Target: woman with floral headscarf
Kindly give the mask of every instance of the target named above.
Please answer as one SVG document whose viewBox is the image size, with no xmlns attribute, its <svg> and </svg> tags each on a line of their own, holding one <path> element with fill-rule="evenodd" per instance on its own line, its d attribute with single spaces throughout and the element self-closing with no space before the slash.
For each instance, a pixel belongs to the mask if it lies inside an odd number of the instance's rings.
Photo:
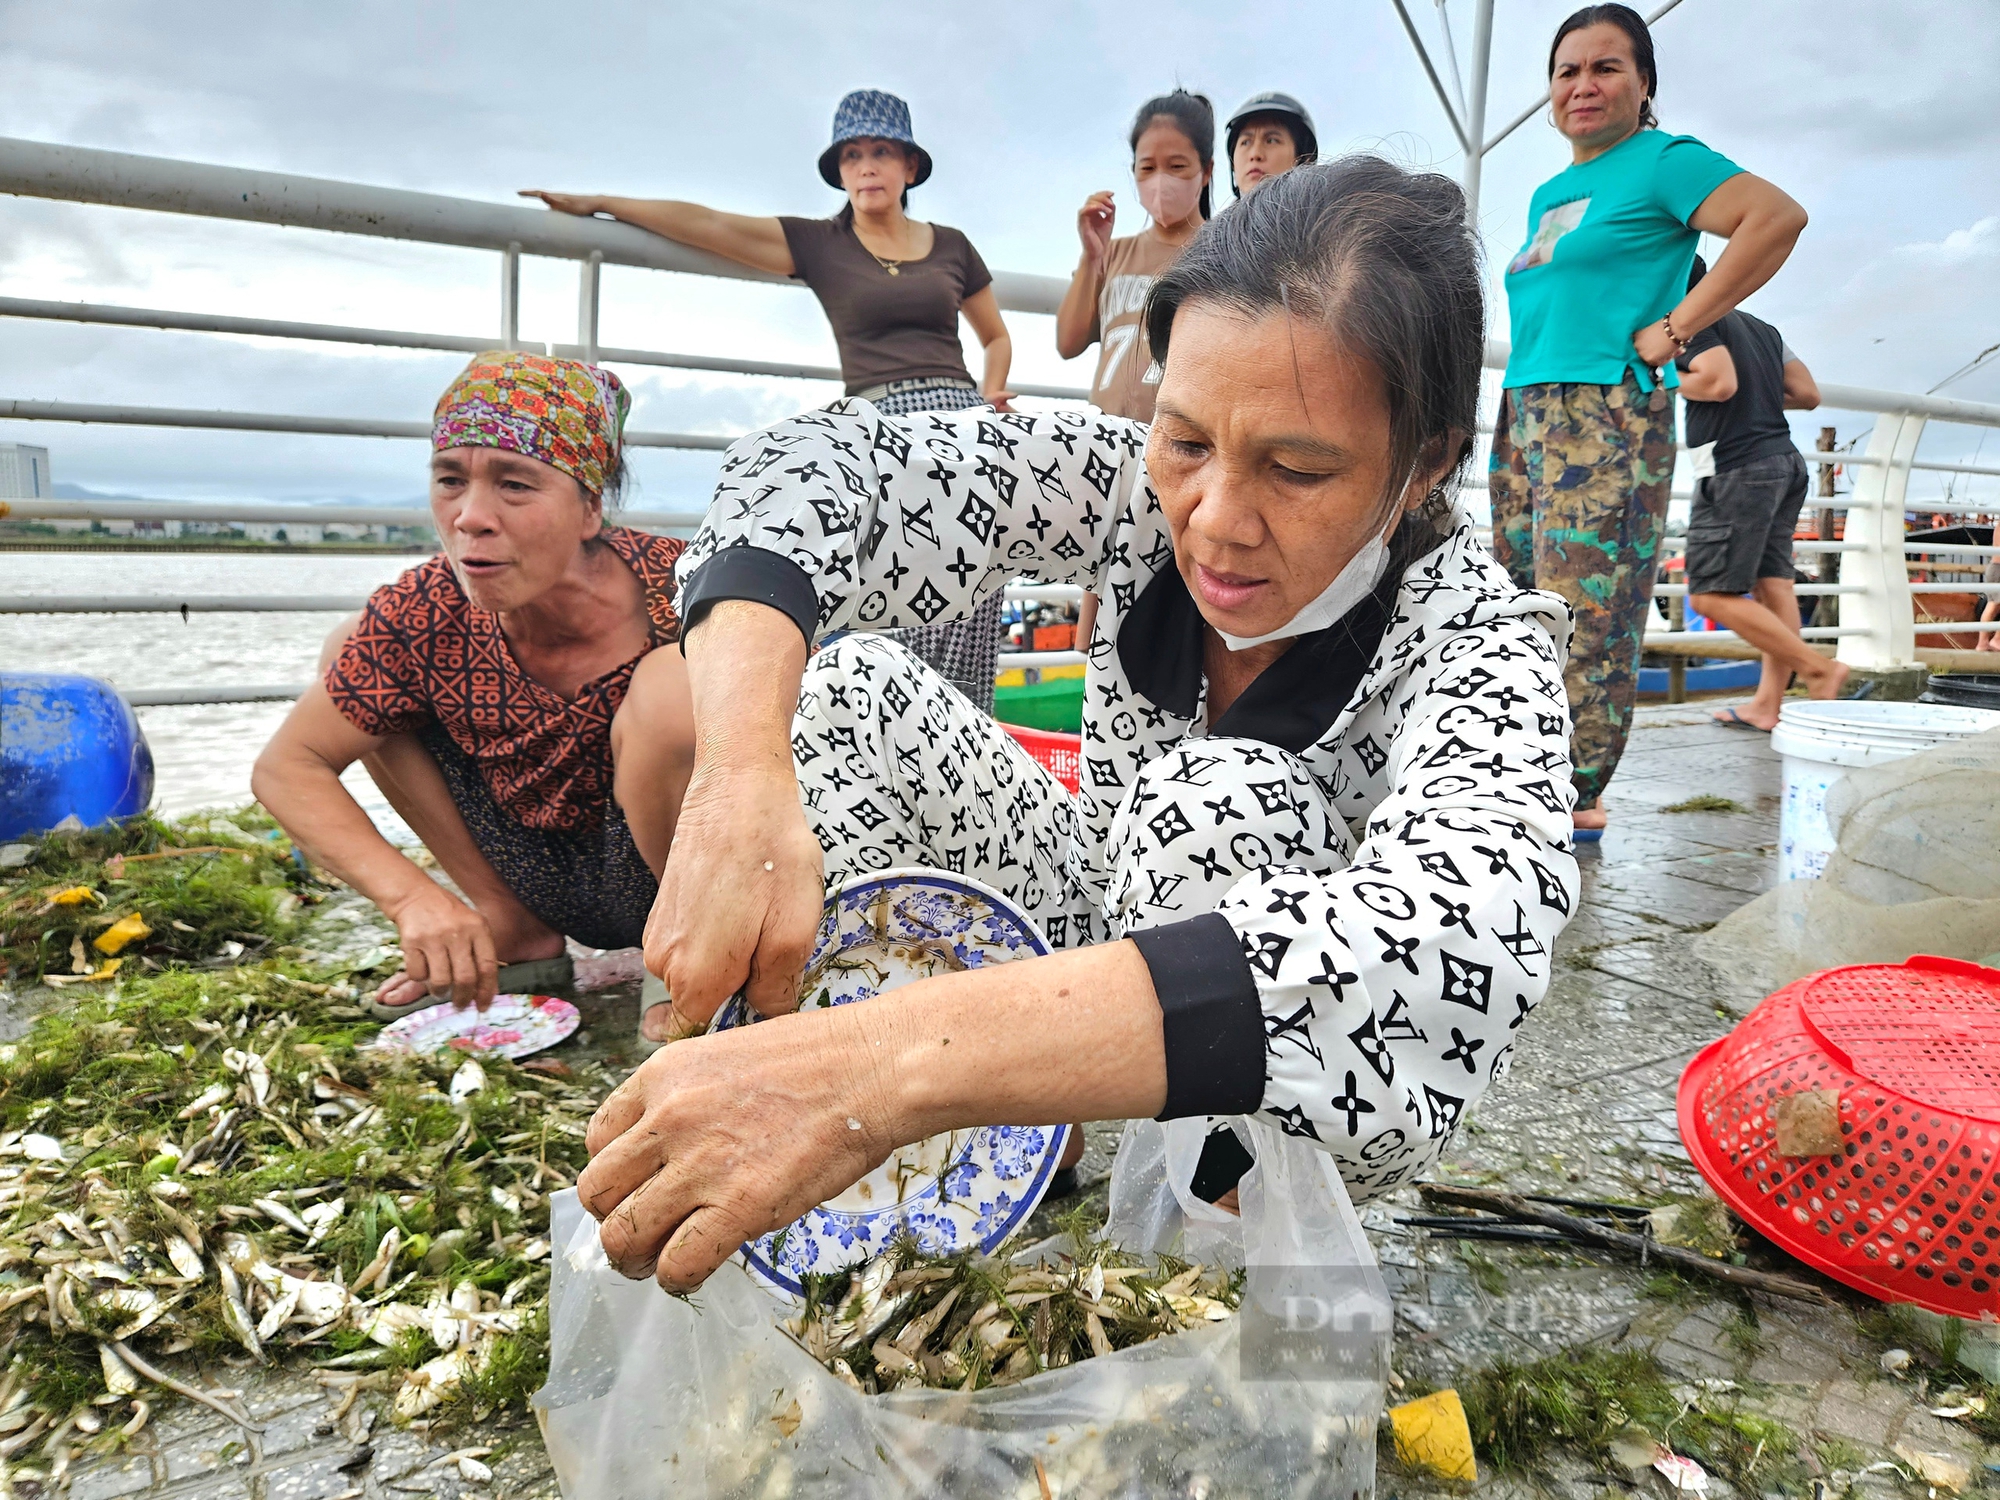
<svg viewBox="0 0 2000 1500">
<path fill-rule="evenodd" d="M 260 755 L 252 778 L 255 794 L 311 857 L 373 901 L 397 925 L 406 967 L 377 991 L 369 1008 L 387 1020 L 442 1001 L 484 1003 L 496 993 L 543 990 L 570 978 L 565 938 L 602 948 L 639 945 L 693 764 L 692 723 L 683 657 L 658 648 L 679 640 L 672 571 L 685 543 L 608 524 L 603 511 L 622 483 L 621 433 L 630 397 L 613 374 L 594 366 L 516 351 L 477 355 L 437 403 L 429 497 L 442 552 L 374 592 L 363 611 L 329 636 L 322 670 Z M 357 759 L 463 894 L 461 901 L 387 842 L 339 779 Z"/>
<path fill-rule="evenodd" d="M 836 110 L 831 143 L 817 159 L 820 178 L 848 198 L 840 212 L 829 219 L 733 214 L 686 202 L 525 190 L 558 211 L 584 216 L 603 214 L 756 269 L 802 280 L 817 296 L 834 332 L 847 396 L 866 399 L 887 416 L 956 411 L 986 404 L 1009 411 L 1011 343 L 984 260 L 961 230 L 913 219 L 906 213 L 909 191 L 930 179 L 933 158 L 914 139 L 907 102 L 881 90 L 863 89 L 846 94 Z M 998 594 L 965 622 L 922 624 L 898 636 L 979 707 L 992 710 L 1001 600 Z M 976 386 L 966 368 L 958 334 L 961 315 L 985 350 L 984 378 Z"/>
</svg>

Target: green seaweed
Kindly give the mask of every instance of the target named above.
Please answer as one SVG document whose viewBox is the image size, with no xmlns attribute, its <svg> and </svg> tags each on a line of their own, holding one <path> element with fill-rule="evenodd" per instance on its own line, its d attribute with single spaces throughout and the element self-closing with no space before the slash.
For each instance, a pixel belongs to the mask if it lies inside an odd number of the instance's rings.
<svg viewBox="0 0 2000 1500">
<path fill-rule="evenodd" d="M 94 946 L 104 931 L 128 915 L 138 915 L 151 931 L 118 950 L 119 967 L 131 970 L 200 963 L 228 953 L 227 944 L 261 957 L 298 933 L 303 907 L 323 899 L 328 888 L 316 879 L 274 822 L 254 807 L 228 814 L 199 814 L 169 822 L 146 814 L 79 831 L 51 831 L 31 841 L 34 853 L 27 864 L 0 877 L 0 978 L 23 981 L 103 970 L 110 956 Z M 52 899 L 80 887 L 91 894 L 68 904 Z"/>
</svg>

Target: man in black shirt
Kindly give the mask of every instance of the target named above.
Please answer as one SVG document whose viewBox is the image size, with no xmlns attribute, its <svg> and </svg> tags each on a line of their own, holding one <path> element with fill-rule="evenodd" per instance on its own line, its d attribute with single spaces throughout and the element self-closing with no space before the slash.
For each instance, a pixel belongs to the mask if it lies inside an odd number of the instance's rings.
<svg viewBox="0 0 2000 1500">
<path fill-rule="evenodd" d="M 1795 672 L 1814 698 L 1835 698 L 1850 669 L 1819 653 L 1803 640 L 1794 583 L 1793 534 L 1810 482 L 1784 413 L 1818 406 L 1820 394 L 1812 376 L 1774 327 L 1739 309 L 1694 336 L 1678 360 L 1686 404 L 1685 441 L 1699 476 L 1686 541 L 1688 605 L 1763 651 L 1760 685 L 1749 703 L 1714 715 L 1722 724 L 1768 731 L 1776 725 L 1783 697 Z M 1688 285 L 1699 282 L 1707 268 L 1698 256 Z"/>
</svg>

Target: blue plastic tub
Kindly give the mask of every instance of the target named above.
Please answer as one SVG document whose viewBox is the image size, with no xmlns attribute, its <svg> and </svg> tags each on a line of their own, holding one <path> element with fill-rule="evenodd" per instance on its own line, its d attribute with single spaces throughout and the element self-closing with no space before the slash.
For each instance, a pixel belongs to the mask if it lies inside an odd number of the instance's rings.
<svg viewBox="0 0 2000 1500">
<path fill-rule="evenodd" d="M 150 804 L 154 786 L 153 756 L 132 709 L 109 683 L 75 674 L 0 673 L 0 840 L 53 828 L 71 815 L 87 827 L 140 812 Z"/>
<path fill-rule="evenodd" d="M 1691 693 L 1755 688 L 1761 675 L 1761 662 L 1753 660 L 1728 660 L 1698 666 L 1691 663 L 1686 673 L 1686 690 Z M 1666 693 L 1670 688 L 1668 668 L 1641 667 L 1639 674 L 1638 691 L 1642 693 Z"/>
</svg>

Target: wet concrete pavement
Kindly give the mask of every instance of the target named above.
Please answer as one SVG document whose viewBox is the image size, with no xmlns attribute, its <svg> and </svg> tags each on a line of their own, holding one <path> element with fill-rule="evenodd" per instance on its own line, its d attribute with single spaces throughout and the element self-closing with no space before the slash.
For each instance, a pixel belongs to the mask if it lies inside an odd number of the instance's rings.
<svg viewBox="0 0 2000 1500">
<path fill-rule="evenodd" d="M 1764 736 L 1713 725 L 1707 704 L 1642 708 L 1630 749 L 1606 800 L 1612 826 L 1600 845 L 1583 853 L 1584 902 L 1557 949 L 1555 982 L 1521 1040 L 1513 1070 L 1460 1132 L 1440 1174 L 1446 1180 L 1593 1199 L 1656 1201 L 1705 1194 L 1678 1141 L 1673 1092 L 1684 1063 L 1758 1001 L 1694 958 L 1692 937 L 1774 882 L 1779 768 Z M 1805 1468 L 1828 1482 L 1828 1496 L 1925 1492 L 1890 1472 L 1863 1473 L 1898 1445 L 1958 1457 L 1978 1476 L 1992 1454 L 1961 1424 L 1929 1415 L 1921 1384 L 1881 1373 L 1882 1342 L 1865 1332 L 1856 1302 L 1823 1307 L 1680 1287 L 1663 1296 L 1654 1273 L 1583 1253 L 1489 1243 L 1470 1253 L 1397 1221 L 1423 1207 L 1414 1189 L 1368 1207 L 1364 1216 L 1398 1302 L 1395 1362 L 1400 1377 L 1447 1385 L 1464 1370 L 1587 1344 L 1653 1349 L 1678 1379 L 1734 1382 L 1707 1395 L 1780 1422 L 1797 1434 Z M 198 1406 L 170 1406 L 125 1457 L 80 1465 L 71 1494 L 81 1500 L 127 1495 L 254 1500 L 384 1500 L 405 1494 L 545 1496 L 556 1490 L 533 1425 L 480 1424 L 441 1440 L 389 1427 L 380 1394 L 363 1394 L 338 1427 L 329 1419 L 342 1394 L 310 1374 L 213 1370 L 213 1381 L 238 1386 L 267 1428 L 255 1445 Z M 630 1062 L 638 976 L 629 956 L 613 955 L 585 971 L 583 1050 Z M 1482 1480 L 1482 1492 L 1598 1497 L 1610 1487 L 1661 1488 L 1652 1474 L 1640 1480 L 1559 1454 L 1538 1470 Z M 1101 1193 L 1117 1127 L 1092 1127 L 1082 1177 Z M 463 1447 L 491 1447 L 492 1484 L 469 1485 L 446 1458 Z M 1385 1464 L 1379 1491 L 1409 1497 L 1452 1489 Z M 346 943 L 371 942 L 379 932 L 368 913 L 355 912 Z M 1728 798 L 1733 810 L 1674 810 L 1694 798 Z M 1710 1494 L 1736 1494 L 1718 1475 Z"/>
<path fill-rule="evenodd" d="M 1679 1142 L 1674 1091 L 1687 1060 L 1761 1000 L 1695 958 L 1691 938 L 1774 884 L 1780 767 L 1764 735 L 1713 725 L 1709 704 L 1645 708 L 1606 802 L 1612 826 L 1595 853 L 1583 852 L 1584 902 L 1557 949 L 1557 976 L 1520 1045 L 1512 1075 L 1487 1098 L 1448 1154 L 1441 1180 L 1590 1199 L 1651 1202 L 1708 1195 Z M 1960 1423 L 1933 1416 L 1922 1380 L 1886 1376 L 1865 1302 L 1844 1297 L 1826 1308 L 1760 1295 L 1708 1295 L 1684 1283 L 1663 1292 L 1655 1273 L 1592 1255 L 1486 1243 L 1468 1251 L 1395 1221 L 1424 1208 L 1414 1189 L 1363 1214 L 1398 1299 L 1397 1371 L 1439 1384 L 1495 1360 L 1523 1361 L 1581 1345 L 1652 1349 L 1677 1379 L 1714 1382 L 1701 1399 L 1781 1423 L 1798 1437 L 1803 1469 L 1829 1492 L 1924 1494 L 1928 1487 L 1867 1466 L 1893 1459 L 1895 1446 L 1959 1458 L 1975 1477 L 2000 1456 Z M 1560 1456 L 1543 1471 L 1483 1482 L 1486 1491 L 1597 1496 L 1638 1481 Z M 1422 1495 L 1445 1488 L 1389 1466 L 1380 1479 L 1383 1494 Z M 1697 798 L 1728 798 L 1739 810 L 1674 810 Z M 1663 1481 L 1648 1472 L 1639 1488 L 1666 1494 Z M 1717 1475 L 1710 1494 L 1734 1493 Z"/>
</svg>

